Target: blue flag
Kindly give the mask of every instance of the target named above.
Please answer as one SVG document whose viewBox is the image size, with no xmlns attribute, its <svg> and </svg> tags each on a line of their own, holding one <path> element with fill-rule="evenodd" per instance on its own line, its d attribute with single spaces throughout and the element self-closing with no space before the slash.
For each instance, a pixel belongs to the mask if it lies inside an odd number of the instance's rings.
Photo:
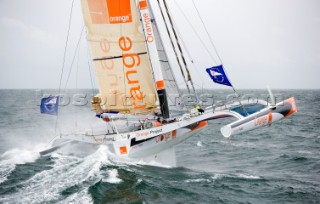
<svg viewBox="0 0 320 204">
<path fill-rule="evenodd" d="M 214 82 L 220 84 L 233 87 L 232 86 L 225 73 L 222 65 L 218 65 L 220 66 L 216 66 L 209 68 L 206 69 L 206 70 L 209 75 Z"/>
<path fill-rule="evenodd" d="M 41 113 L 53 115 L 57 115 L 58 114 L 58 110 L 59 98 L 58 96 L 48 96 L 50 97 L 42 98 L 41 101 L 40 109 Z"/>
</svg>

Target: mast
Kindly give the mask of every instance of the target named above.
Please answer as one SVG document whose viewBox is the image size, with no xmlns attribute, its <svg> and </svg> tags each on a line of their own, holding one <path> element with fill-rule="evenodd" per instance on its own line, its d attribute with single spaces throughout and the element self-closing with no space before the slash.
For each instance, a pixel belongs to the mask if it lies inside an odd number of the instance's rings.
<svg viewBox="0 0 320 204">
<path fill-rule="evenodd" d="M 164 14 L 161 8 L 160 2 L 161 1 L 157 0 L 158 4 L 161 14 L 162 17 L 165 25 L 166 29 L 168 35 L 175 54 L 176 58 L 177 61 L 182 75 L 185 83 L 187 87 L 188 91 L 188 93 L 190 93 L 190 89 L 185 77 L 181 63 L 179 59 L 177 51 L 176 51 L 174 43 L 172 39 L 171 34 L 169 30 L 168 26 L 166 22 Z"/>
<path fill-rule="evenodd" d="M 182 110 L 184 107 L 184 103 L 181 98 L 182 95 L 180 90 L 177 84 L 177 81 L 172 69 L 172 65 L 169 60 L 168 57 L 167 52 L 168 46 L 165 47 L 163 41 L 163 35 L 160 35 L 158 24 L 154 14 L 152 4 L 151 6 L 150 0 L 147 0 L 148 4 L 150 5 L 149 9 L 151 20 L 151 21 L 153 28 L 153 32 L 155 36 L 155 40 L 160 63 L 166 86 L 167 96 L 169 108 L 169 110 L 173 109 L 178 110 Z"/>
<path fill-rule="evenodd" d="M 139 0 L 139 9 L 142 21 L 143 28 L 145 37 L 145 39 L 147 46 L 152 69 L 155 82 L 160 105 L 160 108 L 163 118 L 170 118 L 169 109 L 167 98 L 167 95 L 165 87 L 165 83 L 162 72 L 161 67 L 161 66 L 158 54 L 155 39 L 155 34 L 154 36 L 150 15 L 147 0 Z"/>
</svg>

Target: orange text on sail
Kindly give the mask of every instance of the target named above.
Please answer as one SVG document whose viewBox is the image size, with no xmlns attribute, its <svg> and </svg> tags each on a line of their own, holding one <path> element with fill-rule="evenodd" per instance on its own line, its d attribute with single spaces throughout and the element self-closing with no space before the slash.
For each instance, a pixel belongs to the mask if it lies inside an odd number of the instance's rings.
<svg viewBox="0 0 320 204">
<path fill-rule="evenodd" d="M 137 69 L 140 65 L 141 61 L 140 56 L 136 53 L 127 53 L 122 55 L 123 64 L 125 68 L 125 74 L 126 82 L 130 87 L 130 97 L 131 97 L 133 101 L 133 105 L 135 109 L 145 108 L 145 105 L 142 104 L 143 98 L 143 93 L 140 88 L 140 83 L 137 76 Z M 119 38 L 118 42 L 120 49 L 124 52 L 129 52 L 132 48 L 133 44 L 131 38 L 126 36 L 123 36 Z"/>
<path fill-rule="evenodd" d="M 149 13 L 144 13 L 143 16 L 144 21 L 146 28 L 146 34 L 147 34 L 146 38 L 147 42 L 153 42 L 154 40 L 153 34 L 152 31 L 151 20 L 148 14 Z"/>
</svg>

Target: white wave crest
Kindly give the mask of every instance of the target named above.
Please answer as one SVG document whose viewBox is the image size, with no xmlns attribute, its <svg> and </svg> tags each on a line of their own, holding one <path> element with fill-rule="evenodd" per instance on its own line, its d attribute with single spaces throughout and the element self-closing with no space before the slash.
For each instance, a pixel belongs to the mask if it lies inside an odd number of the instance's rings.
<svg viewBox="0 0 320 204">
<path fill-rule="evenodd" d="M 27 150 L 13 149 L 6 152 L 0 157 L 1 161 L 1 163 L 10 164 L 15 164 L 13 165 L 19 164 L 23 164 L 33 162 L 40 157 L 40 154 L 37 152 Z"/>
<path fill-rule="evenodd" d="M 202 147 L 203 146 L 201 141 L 198 141 L 197 144 L 198 147 Z"/>
<path fill-rule="evenodd" d="M 105 182 L 112 183 L 116 184 L 121 182 L 123 181 L 119 178 L 118 177 L 118 171 L 115 169 L 110 169 L 112 170 L 108 170 L 108 173 L 109 175 L 107 179 L 104 179 L 101 181 Z"/>
<path fill-rule="evenodd" d="M 16 192 L 0 198 L 0 203 L 29 203 L 64 202 L 67 200 L 67 203 L 91 203 L 93 202 L 88 192 L 89 187 L 102 180 L 104 177 L 100 170 L 102 166 L 110 163 L 108 156 L 110 153 L 106 146 L 100 146 L 95 153 L 83 158 L 56 154 L 52 154 L 54 164 L 51 169 L 40 172 L 29 179 L 20 183 L 21 188 Z M 67 198 L 63 197 L 62 192 L 76 186 L 78 191 L 72 194 Z M 117 181 L 117 173 L 110 171 L 110 177 L 112 181 Z"/>
<path fill-rule="evenodd" d="M 38 152 L 31 151 L 29 150 L 13 149 L 3 153 L 0 157 L 0 184 L 7 180 L 7 178 L 12 172 L 15 168 L 17 164 L 24 164 L 34 162 L 41 156 Z"/>
<path fill-rule="evenodd" d="M 261 179 L 261 177 L 252 175 L 240 174 L 237 175 L 238 178 L 251 179 Z"/>
<path fill-rule="evenodd" d="M 197 179 L 188 179 L 184 182 L 189 183 L 200 183 L 204 182 L 208 183 L 213 182 L 209 179 L 201 178 Z"/>
<path fill-rule="evenodd" d="M 216 180 L 224 178 L 234 178 L 249 179 L 262 179 L 260 178 L 262 177 L 258 176 L 243 174 L 234 174 L 236 175 L 228 174 L 221 174 L 217 173 L 212 177 L 210 177 L 214 180 Z"/>
<path fill-rule="evenodd" d="M 88 204 L 93 203 L 93 201 L 89 194 L 87 189 L 86 189 L 84 190 L 83 190 L 79 192 L 75 193 L 64 200 L 60 201 L 59 203 L 63 204 L 68 203 L 75 203 Z"/>
</svg>

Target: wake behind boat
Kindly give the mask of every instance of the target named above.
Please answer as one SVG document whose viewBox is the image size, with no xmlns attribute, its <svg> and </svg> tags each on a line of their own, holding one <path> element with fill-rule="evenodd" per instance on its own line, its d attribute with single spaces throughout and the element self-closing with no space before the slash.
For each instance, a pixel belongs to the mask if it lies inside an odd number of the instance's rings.
<svg viewBox="0 0 320 204">
<path fill-rule="evenodd" d="M 236 121 L 221 128 L 221 133 L 226 137 L 245 132 L 278 121 L 295 113 L 297 109 L 293 97 L 276 104 L 270 89 L 271 103 L 261 100 L 252 102 L 239 100 L 233 104 L 217 107 L 213 106 L 201 107 L 201 101 L 197 96 L 189 69 L 184 54 L 184 49 L 180 43 L 181 39 L 174 24 L 167 5 L 166 0 L 157 0 L 154 9 L 148 0 L 81 0 L 84 21 L 87 29 L 87 40 L 90 47 L 92 60 L 94 66 L 99 89 L 99 94 L 92 98 L 92 107 L 97 117 L 104 122 L 96 127 L 61 136 L 52 144 L 56 144 L 63 140 L 60 144 L 42 152 L 42 154 L 46 154 L 70 143 L 81 142 L 108 146 L 109 150 L 120 157 L 141 158 L 155 157 L 168 150 L 174 155 L 174 146 L 194 135 L 207 126 L 209 120 L 227 117 L 235 117 Z M 222 65 L 218 64 L 205 70 L 214 82 L 223 85 L 232 87 L 238 100 L 239 97 L 228 78 Z M 178 71 L 181 75 L 188 92 L 196 96 L 193 100 L 194 107 L 185 106 L 175 75 Z M 56 114 L 59 102 L 58 95 L 42 99 L 41 109 L 43 113 Z M 167 49 L 173 49 L 178 67 L 172 66 L 167 55 Z M 170 47 L 164 44 L 162 36 L 166 34 L 170 40 Z M 164 24 L 163 33 L 159 31 L 157 20 L 162 20 Z M 153 11 L 156 7 L 159 16 L 155 16 Z M 173 111 L 179 110 L 180 114 L 174 116 Z"/>
</svg>

